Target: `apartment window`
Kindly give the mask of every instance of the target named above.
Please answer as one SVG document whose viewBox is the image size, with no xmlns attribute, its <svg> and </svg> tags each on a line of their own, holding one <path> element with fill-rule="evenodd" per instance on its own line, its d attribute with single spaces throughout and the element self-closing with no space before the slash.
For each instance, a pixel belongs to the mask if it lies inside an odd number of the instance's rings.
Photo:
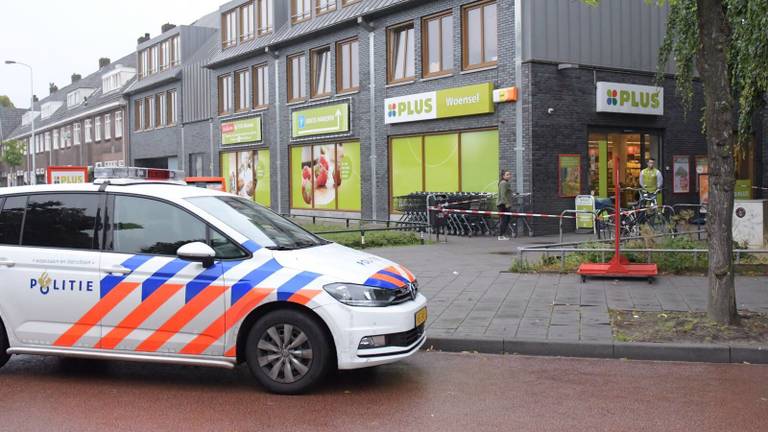
<svg viewBox="0 0 768 432">
<path fill-rule="evenodd" d="M 147 77 L 150 73 L 150 69 L 149 50 L 145 49 L 140 52 L 139 59 L 139 71 L 140 77 Z"/>
<path fill-rule="evenodd" d="M 73 141 L 74 145 L 81 145 L 81 134 L 80 136 L 81 131 L 81 127 L 80 123 L 75 123 L 73 126 Z"/>
<path fill-rule="evenodd" d="M 414 50 L 414 43 L 413 24 L 404 24 L 388 29 L 387 46 L 387 81 L 393 83 L 403 81 L 412 80 L 416 74 L 415 62 L 416 54 Z"/>
<path fill-rule="evenodd" d="M 237 42 L 237 11 L 236 9 L 222 15 L 222 45 L 223 49 L 225 49 L 235 45 Z"/>
<path fill-rule="evenodd" d="M 497 6 L 495 2 L 484 2 L 471 5 L 464 8 L 462 14 L 462 63 L 465 70 L 492 66 L 497 63 Z"/>
<path fill-rule="evenodd" d="M 122 138 L 123 132 L 123 115 L 122 111 L 119 111 L 114 113 L 115 121 L 115 129 L 114 134 L 115 138 Z"/>
<path fill-rule="evenodd" d="M 83 141 L 87 144 L 92 141 L 91 140 L 91 119 L 86 119 L 83 123 Z M 56 145 L 56 143 L 53 144 Z"/>
<path fill-rule="evenodd" d="M 316 15 L 321 15 L 336 10 L 336 0 L 316 0 L 317 5 L 316 8 Z"/>
<path fill-rule="evenodd" d="M 269 33 L 272 31 L 272 0 L 256 0 L 256 5 L 258 17 L 258 35 L 261 35 Z"/>
<path fill-rule="evenodd" d="M 166 108 L 168 113 L 169 125 L 174 125 L 178 122 L 177 107 L 177 94 L 176 90 L 172 90 L 168 92 L 168 104 Z"/>
<path fill-rule="evenodd" d="M 342 6 L 344 7 L 358 2 L 361 0 L 342 0 Z"/>
<path fill-rule="evenodd" d="M 292 22 L 295 23 L 301 22 L 307 20 L 311 18 L 311 0 L 291 0 L 291 8 Z"/>
<path fill-rule="evenodd" d="M 331 92 L 331 76 L 330 53 L 330 47 L 324 47 L 310 51 L 311 59 L 311 97 L 319 97 L 329 95 Z"/>
<path fill-rule="evenodd" d="M 451 13 L 447 12 L 436 16 L 429 17 L 424 19 L 422 25 L 422 39 L 423 43 L 422 54 L 422 72 L 424 77 L 429 77 L 450 74 L 453 68 L 453 18 Z"/>
<path fill-rule="evenodd" d="M 164 40 L 160 45 L 160 55 L 161 59 L 160 70 L 165 70 L 169 68 L 171 61 L 171 40 Z"/>
<path fill-rule="evenodd" d="M 234 75 L 235 101 L 234 99 L 236 112 L 247 111 L 250 107 L 250 86 L 251 88 L 250 71 L 247 69 L 239 71 L 236 71 Z"/>
<path fill-rule="evenodd" d="M 157 107 L 156 114 L 156 122 L 159 127 L 167 126 L 168 124 L 167 120 L 168 116 L 167 101 L 167 93 L 161 93 L 156 95 L 156 103 Z"/>
<path fill-rule="evenodd" d="M 176 35 L 171 40 L 171 66 L 176 66 L 180 64 L 180 59 L 181 55 L 180 50 L 180 36 Z"/>
<path fill-rule="evenodd" d="M 153 96 L 149 96 L 145 98 L 146 113 L 145 111 L 146 120 L 145 124 L 148 129 L 154 128 L 156 126 L 155 121 L 156 109 L 156 105 Z"/>
<path fill-rule="evenodd" d="M 99 141 L 101 140 L 102 131 L 101 126 L 101 118 L 102 117 L 99 116 L 95 117 L 94 132 L 94 141 L 98 142 Z"/>
<path fill-rule="evenodd" d="M 45 147 L 47 150 L 51 148 L 51 139 L 50 132 L 46 132 L 44 136 L 44 139 Z"/>
<path fill-rule="evenodd" d="M 150 60 L 151 64 L 151 73 L 155 73 L 158 71 L 159 67 L 159 52 L 158 54 L 159 47 L 156 45 L 150 48 L 151 56 Z"/>
<path fill-rule="evenodd" d="M 145 110 L 143 98 L 135 101 L 135 130 L 139 131 L 145 129 L 146 122 L 145 121 Z"/>
<path fill-rule="evenodd" d="M 353 91 L 358 90 L 359 86 L 359 40 L 357 38 L 337 43 L 336 62 L 336 84 L 338 93 Z"/>
<path fill-rule="evenodd" d="M 287 58 L 288 94 L 288 102 L 299 101 L 306 98 L 306 60 L 304 54 L 299 54 Z"/>
<path fill-rule="evenodd" d="M 233 79 L 232 75 L 226 75 L 218 77 L 218 106 L 219 116 L 233 112 Z"/>
<path fill-rule="evenodd" d="M 240 7 L 240 41 L 244 41 L 249 40 L 254 38 L 255 34 L 255 20 L 254 7 L 255 7 L 253 2 L 250 2 L 245 5 Z"/>
<path fill-rule="evenodd" d="M 111 139 L 112 134 L 111 127 L 112 126 L 111 119 L 111 113 L 110 115 L 109 113 L 104 115 L 104 139 L 106 140 Z"/>
<path fill-rule="evenodd" d="M 253 80 L 252 88 L 253 86 L 253 107 L 255 108 L 267 106 L 269 102 L 268 79 L 268 66 L 265 64 L 253 66 L 252 74 Z"/>
<path fill-rule="evenodd" d="M 51 134 L 52 142 L 51 141 L 51 146 L 54 150 L 58 150 L 59 148 L 59 130 L 55 128 Z"/>
</svg>

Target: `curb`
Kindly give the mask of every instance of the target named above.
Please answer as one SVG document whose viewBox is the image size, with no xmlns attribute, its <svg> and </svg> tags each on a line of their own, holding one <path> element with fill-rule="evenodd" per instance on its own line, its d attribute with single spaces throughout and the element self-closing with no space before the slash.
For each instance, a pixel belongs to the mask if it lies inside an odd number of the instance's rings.
<svg viewBox="0 0 768 432">
<path fill-rule="evenodd" d="M 755 346 L 716 344 L 631 343 L 621 342 L 587 342 L 520 339 L 508 339 L 485 337 L 462 338 L 446 336 L 428 337 L 422 349 L 432 349 L 449 352 L 458 352 L 471 351 L 492 354 L 511 354 L 544 356 L 622 359 L 720 363 L 737 363 L 768 364 L 768 346 Z"/>
</svg>

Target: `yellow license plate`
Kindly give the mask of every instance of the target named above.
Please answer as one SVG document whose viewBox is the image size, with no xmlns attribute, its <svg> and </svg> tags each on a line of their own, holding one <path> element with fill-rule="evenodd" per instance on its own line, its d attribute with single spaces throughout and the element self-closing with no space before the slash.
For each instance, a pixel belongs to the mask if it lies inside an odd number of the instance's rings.
<svg viewBox="0 0 768 432">
<path fill-rule="evenodd" d="M 415 326 L 417 327 L 425 323 L 427 319 L 428 314 L 427 313 L 427 309 L 428 308 L 424 307 L 417 312 L 416 311 L 415 318 Z"/>
</svg>

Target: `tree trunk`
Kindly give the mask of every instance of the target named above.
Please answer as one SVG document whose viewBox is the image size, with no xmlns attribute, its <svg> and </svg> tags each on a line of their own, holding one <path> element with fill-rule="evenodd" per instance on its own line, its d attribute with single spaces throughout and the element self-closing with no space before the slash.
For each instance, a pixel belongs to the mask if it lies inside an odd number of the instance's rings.
<svg viewBox="0 0 768 432">
<path fill-rule="evenodd" d="M 697 0 L 697 15 L 699 26 L 698 66 L 703 84 L 705 103 L 705 118 L 709 165 L 709 201 L 707 219 L 707 228 L 709 243 L 709 257 L 708 274 L 709 290 L 707 311 L 709 318 L 722 323 L 732 324 L 738 320 L 735 297 L 733 258 L 732 218 L 734 202 L 735 170 L 733 154 L 734 139 L 733 111 L 734 103 L 727 66 L 727 50 L 730 34 L 730 30 L 722 0 Z"/>
</svg>

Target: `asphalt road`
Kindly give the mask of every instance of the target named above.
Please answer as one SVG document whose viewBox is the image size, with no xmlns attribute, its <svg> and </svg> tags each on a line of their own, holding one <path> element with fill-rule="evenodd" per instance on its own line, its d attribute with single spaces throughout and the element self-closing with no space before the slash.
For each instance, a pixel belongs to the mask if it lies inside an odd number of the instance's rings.
<svg viewBox="0 0 768 432">
<path fill-rule="evenodd" d="M 245 367 L 234 371 L 189 367 L 17 356 L 0 371 L 0 431 L 94 431 L 115 430 L 148 431 L 368 431 L 699 431 L 768 431 L 768 366 L 645 362 L 422 352 L 404 362 L 371 370 L 339 373 L 311 395 L 286 397 L 264 393 L 251 379 Z"/>
</svg>

